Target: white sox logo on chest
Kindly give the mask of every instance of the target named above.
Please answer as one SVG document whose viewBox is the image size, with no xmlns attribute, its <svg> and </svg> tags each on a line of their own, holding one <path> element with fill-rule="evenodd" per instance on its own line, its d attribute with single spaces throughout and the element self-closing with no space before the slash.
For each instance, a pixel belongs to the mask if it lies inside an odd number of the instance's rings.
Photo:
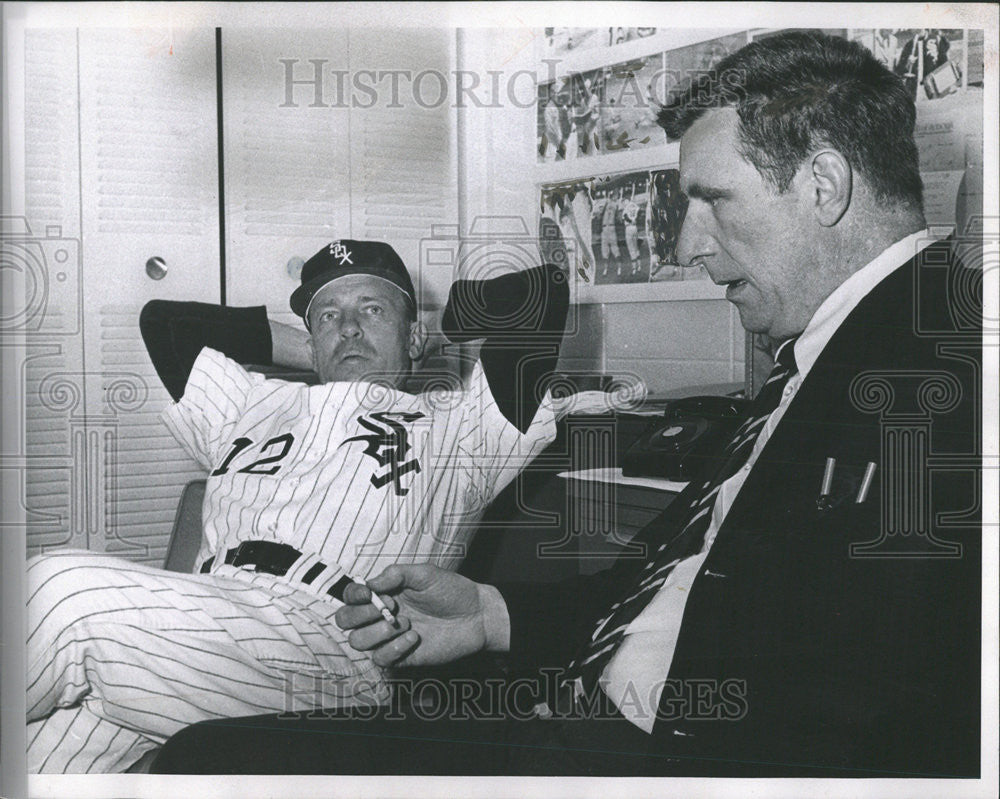
<svg viewBox="0 0 1000 799">
<path fill-rule="evenodd" d="M 401 478 L 411 472 L 419 473 L 421 469 L 418 459 L 403 460 L 410 448 L 408 431 L 401 423 L 411 423 L 425 416 L 421 412 L 372 412 L 368 418 L 361 416 L 357 417 L 358 424 L 372 432 L 367 435 L 360 435 L 345 439 L 340 446 L 357 441 L 364 441 L 367 445 L 363 454 L 372 457 L 381 468 L 388 467 L 386 472 L 372 474 L 370 480 L 374 488 L 383 488 L 391 482 L 396 496 L 405 496 L 410 488 L 401 486 Z"/>
</svg>

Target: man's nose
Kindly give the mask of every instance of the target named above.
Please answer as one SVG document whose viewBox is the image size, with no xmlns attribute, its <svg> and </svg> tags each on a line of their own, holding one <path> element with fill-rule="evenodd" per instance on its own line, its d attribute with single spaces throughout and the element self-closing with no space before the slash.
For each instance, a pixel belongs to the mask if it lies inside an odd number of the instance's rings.
<svg viewBox="0 0 1000 799">
<path fill-rule="evenodd" d="M 685 213 L 677 243 L 676 254 L 679 264 L 686 267 L 694 265 L 700 265 L 699 260 L 711 255 L 713 251 L 712 239 L 708 232 L 703 216 L 703 211 L 697 206 L 701 205 L 696 202 L 690 202 Z"/>
<path fill-rule="evenodd" d="M 342 338 L 353 338 L 358 337 L 362 334 L 362 330 L 360 326 L 358 315 L 353 312 L 346 312 L 342 314 L 339 333 Z"/>
</svg>

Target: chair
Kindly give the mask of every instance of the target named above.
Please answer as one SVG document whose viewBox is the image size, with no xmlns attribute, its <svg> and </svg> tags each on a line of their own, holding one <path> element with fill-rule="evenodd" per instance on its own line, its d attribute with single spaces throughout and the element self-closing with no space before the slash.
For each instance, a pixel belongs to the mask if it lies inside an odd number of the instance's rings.
<svg viewBox="0 0 1000 799">
<path fill-rule="evenodd" d="M 184 488 L 177 509 L 163 566 L 167 571 L 190 573 L 194 567 L 202 536 L 202 509 L 207 479 L 201 478 L 190 481 Z"/>
</svg>

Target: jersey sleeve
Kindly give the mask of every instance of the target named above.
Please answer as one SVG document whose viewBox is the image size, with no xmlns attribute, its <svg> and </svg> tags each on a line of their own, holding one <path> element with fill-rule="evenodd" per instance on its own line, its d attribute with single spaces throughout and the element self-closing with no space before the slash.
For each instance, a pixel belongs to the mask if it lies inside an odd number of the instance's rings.
<svg viewBox="0 0 1000 799">
<path fill-rule="evenodd" d="M 165 409 L 162 416 L 164 423 L 189 454 L 208 470 L 221 459 L 220 449 L 231 437 L 232 429 L 244 412 L 251 389 L 264 380 L 263 376 L 250 374 L 238 364 L 221 353 L 206 347 L 201 350 L 192 367 L 183 397 Z"/>
<path fill-rule="evenodd" d="M 203 347 L 210 347 L 241 363 L 268 364 L 272 363 L 272 343 L 270 326 L 264 306 L 238 308 L 195 302 L 152 300 L 145 305 L 140 314 L 140 330 L 149 355 L 161 380 L 173 399 L 177 400 L 184 394 L 186 382 L 197 357 Z"/>
<path fill-rule="evenodd" d="M 458 280 L 452 286 L 442 320 L 442 330 L 450 341 L 457 343 L 483 339 L 478 356 L 486 384 L 495 405 L 509 422 L 522 432 L 527 432 L 538 409 L 545 382 L 556 369 L 569 307 L 568 279 L 561 268 L 553 264 L 543 265 L 485 280 Z"/>
<path fill-rule="evenodd" d="M 523 432 L 510 422 L 499 408 L 492 394 L 481 364 L 476 363 L 467 388 L 468 405 L 459 446 L 463 460 L 468 466 L 469 479 L 483 507 L 487 504 L 556 438 L 556 410 L 550 396 L 546 395 L 539 404 L 531 422 Z"/>
</svg>

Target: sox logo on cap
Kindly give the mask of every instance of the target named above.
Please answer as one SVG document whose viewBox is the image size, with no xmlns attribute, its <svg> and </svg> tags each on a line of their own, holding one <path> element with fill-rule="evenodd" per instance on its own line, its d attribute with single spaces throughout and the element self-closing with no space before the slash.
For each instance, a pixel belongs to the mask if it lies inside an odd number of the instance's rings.
<svg viewBox="0 0 1000 799">
<path fill-rule="evenodd" d="M 340 240 L 332 242 L 329 249 L 330 255 L 339 259 L 341 265 L 348 264 L 353 264 L 351 257 L 351 252 L 346 248 Z"/>
</svg>

